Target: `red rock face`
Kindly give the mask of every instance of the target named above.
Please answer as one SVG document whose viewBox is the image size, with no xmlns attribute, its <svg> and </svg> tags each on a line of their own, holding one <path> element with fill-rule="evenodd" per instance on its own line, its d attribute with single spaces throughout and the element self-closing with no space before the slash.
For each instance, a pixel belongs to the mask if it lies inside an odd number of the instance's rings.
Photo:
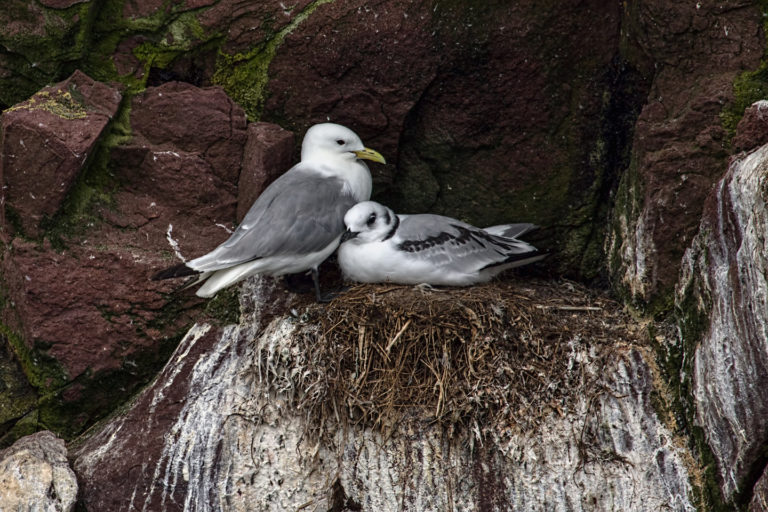
<svg viewBox="0 0 768 512">
<path fill-rule="evenodd" d="M 35 237 L 40 234 L 40 222 L 45 218 L 50 218 L 59 210 L 77 175 L 92 152 L 99 137 L 117 111 L 122 95 L 115 89 L 77 72 L 64 82 L 44 89 L 28 100 L 6 111 L 2 117 L 2 155 L 0 159 L 0 172 L 4 184 L 3 197 L 7 211 L 11 209 L 18 225 L 13 226 L 4 221 L 3 227 L 6 232 L 13 232 L 16 227 L 25 235 Z"/>
<path fill-rule="evenodd" d="M 643 56 L 638 59 L 654 77 L 651 91 L 635 127 L 632 149 L 632 170 L 625 179 L 637 183 L 634 193 L 640 205 L 638 211 L 615 214 L 629 223 L 631 232 L 622 236 L 626 254 L 617 283 L 623 283 L 633 295 L 643 301 L 650 301 L 669 294 L 679 274 L 681 257 L 696 231 L 704 202 L 712 186 L 725 171 L 728 152 L 727 141 L 720 116 L 723 109 L 733 98 L 733 81 L 742 70 L 757 68 L 763 49 L 759 10 L 736 2 L 714 5 L 695 3 L 642 2 L 627 7 L 625 24 L 629 42 L 637 47 Z"/>
<path fill-rule="evenodd" d="M 608 119 L 608 110 L 625 91 L 616 91 L 615 77 L 621 15 L 617 4 L 596 1 L 559 3 L 554 9 L 544 9 L 532 2 L 467 4 L 393 1 L 376 3 L 349 1 L 324 4 L 288 35 L 270 65 L 264 119 L 287 119 L 296 131 L 328 119 L 353 127 L 369 145 L 384 153 L 390 166 L 374 169 L 374 198 L 404 213 L 431 212 L 451 215 L 480 225 L 527 220 L 543 226 L 538 244 L 554 251 L 547 263 L 573 275 L 595 275 L 603 234 L 588 221 L 606 200 L 611 178 L 599 158 L 615 158 L 624 148 L 597 138 L 632 128 L 627 122 L 618 127 Z M 644 98 L 640 87 L 625 110 L 628 119 Z M 593 256 L 583 256 L 591 242 Z M 584 29 L 593 25 L 601 30 Z"/>
<path fill-rule="evenodd" d="M 768 102 L 764 101 L 758 101 L 746 109 L 743 117 L 740 121 L 737 127 L 737 132 L 732 142 L 733 148 L 738 151 L 748 151 L 768 143 Z"/>
<path fill-rule="evenodd" d="M 91 422 L 115 396 L 115 390 L 102 388 L 96 383 L 111 379 L 122 384 L 121 392 L 128 392 L 148 377 L 147 368 L 173 348 L 173 339 L 191 322 L 190 309 L 201 303 L 190 294 L 169 295 L 181 283 L 148 281 L 151 273 L 178 261 L 168 238 L 178 243 L 178 250 L 187 258 L 199 256 L 225 240 L 234 223 L 240 170 L 247 135 L 245 115 L 219 88 L 200 89 L 187 84 L 170 83 L 136 96 L 131 107 L 131 139 L 112 149 L 108 170 L 112 185 L 103 185 L 99 193 L 112 195 L 110 201 L 81 212 L 82 220 L 71 233 L 63 233 L 63 247 L 53 247 L 47 238 L 28 239 L 9 229 L 10 243 L 2 258 L 2 274 L 9 306 L 3 312 L 3 322 L 20 335 L 28 348 L 53 360 L 60 372 L 35 383 L 39 387 L 57 389 L 53 408 L 66 409 L 68 403 L 88 402 L 68 425 L 50 425 L 71 434 Z M 78 73 L 66 82 L 52 87 L 49 91 L 83 91 L 85 119 L 57 117 L 26 108 L 27 103 L 4 114 L 3 176 L 6 181 L 6 202 L 17 214 L 25 233 L 48 237 L 38 219 L 57 215 L 88 154 L 107 122 L 103 98 L 120 98 L 117 92 Z M 19 152 L 22 140 L 31 151 Z M 251 169 L 252 175 L 274 172 Z"/>
<path fill-rule="evenodd" d="M 215 175 L 228 182 L 236 182 L 239 176 L 243 148 L 246 138 L 246 120 L 242 109 L 232 102 L 220 88 L 198 88 L 185 83 L 170 82 L 159 87 L 149 89 L 135 98 L 131 112 L 131 126 L 137 136 L 153 147 L 172 146 L 191 154 L 197 154 L 210 164 L 211 170 Z"/>
<path fill-rule="evenodd" d="M 240 175 L 238 186 L 238 196 L 237 219 L 240 222 L 256 199 L 266 187 L 280 175 L 290 168 L 294 159 L 295 145 L 293 134 L 273 124 L 267 123 L 250 123 L 247 129 L 248 136 L 243 155 L 243 169 Z"/>
<path fill-rule="evenodd" d="M 365 143 L 383 153 L 389 161 L 396 162 L 397 146 L 404 119 L 434 77 L 440 61 L 432 46 L 434 41 L 430 30 L 426 30 L 433 18 L 431 7 L 426 3 L 400 1 L 375 3 L 356 1 L 333 2 L 320 6 L 312 16 L 287 35 L 269 69 L 268 96 L 265 108 L 265 118 L 287 118 L 298 133 L 318 122 L 332 121 L 348 126 L 357 132 Z"/>
<path fill-rule="evenodd" d="M 40 0 L 40 3 L 45 6 L 57 9 L 65 9 L 72 6 L 76 4 L 83 3 L 87 2 L 89 0 Z"/>
</svg>

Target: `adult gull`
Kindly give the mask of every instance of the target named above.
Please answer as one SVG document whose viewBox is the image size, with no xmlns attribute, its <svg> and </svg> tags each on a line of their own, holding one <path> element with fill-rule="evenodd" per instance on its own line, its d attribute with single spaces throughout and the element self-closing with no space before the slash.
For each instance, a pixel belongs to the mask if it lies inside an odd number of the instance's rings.
<svg viewBox="0 0 768 512">
<path fill-rule="evenodd" d="M 156 280 L 198 274 L 198 279 L 191 284 L 203 283 L 196 293 L 199 297 L 211 297 L 220 290 L 255 274 L 263 274 L 273 276 L 310 271 L 314 282 L 317 300 L 323 300 L 318 279 L 318 267 L 337 247 L 344 229 L 343 216 L 354 204 L 369 199 L 372 187 L 370 171 L 362 160 L 386 163 L 381 154 L 365 147 L 359 137 L 351 130 L 338 124 L 325 123 L 312 126 L 306 133 L 301 147 L 301 161 L 267 187 L 250 208 L 240 224 L 227 240 L 207 254 L 161 271 L 152 277 Z"/>
</svg>

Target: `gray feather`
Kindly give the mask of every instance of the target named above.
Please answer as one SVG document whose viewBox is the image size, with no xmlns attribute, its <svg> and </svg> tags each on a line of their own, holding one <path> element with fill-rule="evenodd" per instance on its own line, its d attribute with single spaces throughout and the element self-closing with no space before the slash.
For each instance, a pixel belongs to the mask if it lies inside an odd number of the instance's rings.
<svg viewBox="0 0 768 512">
<path fill-rule="evenodd" d="M 513 224 L 499 225 L 483 228 L 483 230 L 494 235 L 496 235 L 508 238 L 517 238 L 533 230 L 538 229 L 537 225 L 530 223 L 517 223 Z"/>
<path fill-rule="evenodd" d="M 459 268 L 470 268 L 481 269 L 537 255 L 539 252 L 531 245 L 515 239 L 495 235 L 455 219 L 431 214 L 410 216 L 403 215 L 396 236 L 401 250 L 408 252 L 418 253 L 419 257 L 427 260 L 437 266 L 455 265 Z"/>
<path fill-rule="evenodd" d="M 304 254 L 319 251 L 327 246 L 344 231 L 343 217 L 345 212 L 357 202 L 350 194 L 344 192 L 344 182 L 340 179 L 327 177 L 303 168 L 301 163 L 275 181 L 260 195 L 230 238 L 210 253 L 189 262 L 188 266 L 201 271 L 215 271 L 260 258 L 272 256 Z"/>
</svg>

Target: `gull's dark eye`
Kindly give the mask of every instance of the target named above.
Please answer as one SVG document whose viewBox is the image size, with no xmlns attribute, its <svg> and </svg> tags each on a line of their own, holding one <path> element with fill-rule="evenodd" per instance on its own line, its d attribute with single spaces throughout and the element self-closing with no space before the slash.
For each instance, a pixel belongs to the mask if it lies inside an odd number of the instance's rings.
<svg viewBox="0 0 768 512">
<path fill-rule="evenodd" d="M 339 146 L 343 146 L 345 143 L 345 141 L 341 139 L 337 139 L 339 140 L 336 140 L 336 142 Z"/>
<path fill-rule="evenodd" d="M 371 214 L 367 220 L 366 223 L 367 226 L 372 227 L 374 224 L 376 220 L 376 213 L 371 213 Z"/>
</svg>

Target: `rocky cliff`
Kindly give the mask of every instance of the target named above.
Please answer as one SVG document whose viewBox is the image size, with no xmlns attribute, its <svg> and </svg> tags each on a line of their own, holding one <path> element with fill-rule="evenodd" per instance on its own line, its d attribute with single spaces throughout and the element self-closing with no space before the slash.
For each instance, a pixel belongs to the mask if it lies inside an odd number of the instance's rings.
<svg viewBox="0 0 768 512">
<path fill-rule="evenodd" d="M 2 181 L 0 284 L 0 507 L 81 510 L 765 510 L 768 493 L 764 388 L 768 323 L 765 247 L 766 105 L 764 3 L 735 0 L 717 4 L 644 1 L 499 2 L 304 0 L 299 2 L 211 0 L 7 0 L 0 12 L 0 174 Z M 206 302 L 149 277 L 158 267 L 201 254 L 221 242 L 265 186 L 297 160 L 297 143 L 309 125 L 329 119 L 350 126 L 390 163 L 374 170 L 374 197 L 401 212 L 442 212 L 481 225 L 528 220 L 541 226 L 532 241 L 552 254 L 544 263 L 485 287 L 431 292 L 386 286 L 356 288 L 325 307 L 270 280 L 253 279 Z M 339 283 L 331 261 L 322 276 L 330 283 Z"/>
</svg>

